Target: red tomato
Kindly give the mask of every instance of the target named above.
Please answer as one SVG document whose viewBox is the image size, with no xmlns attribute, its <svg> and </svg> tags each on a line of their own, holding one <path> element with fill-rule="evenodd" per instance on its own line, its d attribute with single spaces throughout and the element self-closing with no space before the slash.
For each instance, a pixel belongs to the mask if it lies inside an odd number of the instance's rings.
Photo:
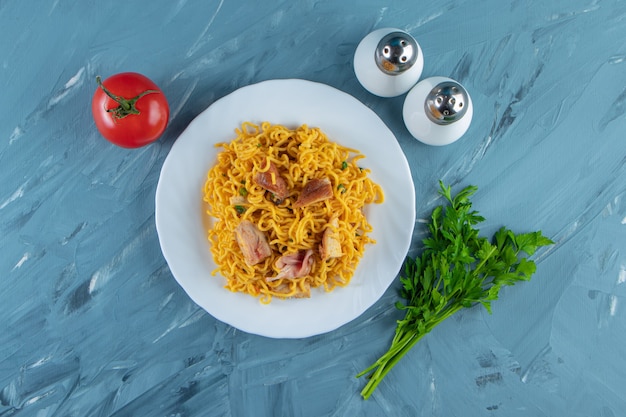
<svg viewBox="0 0 626 417">
<path fill-rule="evenodd" d="M 106 139 L 119 146 L 127 148 L 137 148 L 156 141 L 163 133 L 169 121 L 169 107 L 166 97 L 158 86 L 148 78 L 138 73 L 128 72 L 114 75 L 101 82 L 100 77 L 96 77 L 99 85 L 92 99 L 92 113 L 97 128 Z"/>
</svg>

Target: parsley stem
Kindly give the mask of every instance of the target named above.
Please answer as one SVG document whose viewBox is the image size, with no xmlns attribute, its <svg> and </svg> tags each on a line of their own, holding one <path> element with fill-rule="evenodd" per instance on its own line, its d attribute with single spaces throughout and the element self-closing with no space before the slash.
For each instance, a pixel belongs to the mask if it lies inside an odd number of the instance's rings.
<svg viewBox="0 0 626 417">
<path fill-rule="evenodd" d="M 367 399 L 370 397 L 377 387 L 387 374 L 396 364 L 426 333 L 422 334 L 414 333 L 408 333 L 403 336 L 401 343 L 394 347 L 375 364 L 376 371 L 371 375 L 367 384 L 361 392 L 362 398 Z M 363 376 L 363 371 L 362 373 L 356 376 Z M 381 361 L 384 357 L 385 359 Z"/>
<path fill-rule="evenodd" d="M 368 399 L 372 394 L 380 383 L 384 378 L 402 358 L 407 353 L 412 349 L 414 345 L 439 324 L 464 307 L 459 303 L 447 306 L 441 315 L 432 316 L 436 318 L 427 321 L 424 332 L 416 331 L 412 329 L 406 329 L 398 330 L 388 351 L 383 355 L 372 365 L 358 374 L 357 377 L 360 377 L 375 369 L 375 370 L 369 377 L 369 379 L 361 394 L 364 399 Z"/>
<path fill-rule="evenodd" d="M 484 258 L 477 264 L 472 273 L 475 277 L 478 277 L 480 273 L 480 269 L 485 265 L 488 260 L 490 260 L 493 255 L 497 252 L 497 248 L 495 246 L 493 247 L 492 247 L 488 254 L 486 254 Z"/>
</svg>

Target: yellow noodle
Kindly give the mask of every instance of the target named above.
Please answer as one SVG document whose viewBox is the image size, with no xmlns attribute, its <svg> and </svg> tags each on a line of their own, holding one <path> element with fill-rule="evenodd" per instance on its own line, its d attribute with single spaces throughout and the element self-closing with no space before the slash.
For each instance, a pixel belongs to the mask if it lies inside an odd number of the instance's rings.
<svg viewBox="0 0 626 417">
<path fill-rule="evenodd" d="M 226 288 L 232 291 L 246 293 L 259 298 L 262 303 L 270 303 L 273 297 L 287 298 L 317 287 L 332 291 L 335 287 L 348 285 L 368 243 L 376 243 L 367 235 L 373 230 L 362 210 L 366 204 L 383 202 L 384 196 L 381 187 L 368 178 L 369 170 L 359 167 L 358 163 L 364 156 L 357 151 L 330 141 L 320 129 L 303 125 L 295 129 L 266 122 L 259 126 L 245 121 L 235 132 L 237 137 L 230 142 L 215 145 L 224 149 L 218 153 L 216 164 L 209 170 L 203 191 L 204 201 L 208 203 L 207 215 L 215 219 L 208 233 L 212 254 L 217 267 L 213 274 L 219 273 L 226 278 Z M 234 230 L 243 219 L 251 221 L 265 234 L 272 249 L 272 255 L 253 267 L 247 265 L 234 236 Z M 275 263 L 280 256 L 308 249 L 314 249 L 314 261 L 310 274 L 301 278 L 283 279 L 267 282 L 265 278 L 278 275 Z M 291 195 L 278 204 L 272 201 L 268 192 L 254 182 L 254 176 L 260 172 L 267 172 L 270 168 L 269 162 L 273 163 L 288 185 Z M 331 182 L 334 194 L 332 198 L 300 208 L 292 208 L 306 182 L 316 178 L 328 178 Z M 340 226 L 336 228 L 343 256 L 322 261 L 318 251 L 323 235 L 332 217 L 337 217 Z M 272 183 L 277 178 L 272 175 Z"/>
</svg>

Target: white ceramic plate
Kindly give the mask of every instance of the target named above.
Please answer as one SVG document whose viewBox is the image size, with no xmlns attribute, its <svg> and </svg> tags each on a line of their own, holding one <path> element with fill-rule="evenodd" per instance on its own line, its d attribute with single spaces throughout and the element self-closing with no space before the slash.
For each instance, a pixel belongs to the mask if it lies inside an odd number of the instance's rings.
<svg viewBox="0 0 626 417">
<path fill-rule="evenodd" d="M 192 300 L 216 318 L 245 332 L 276 338 L 301 338 L 329 332 L 356 318 L 377 301 L 397 276 L 409 247 L 415 220 L 415 192 L 408 163 L 394 135 L 376 114 L 352 96 L 326 85 L 303 80 L 290 79 L 267 81 L 244 87 L 218 100 L 194 119 L 174 144 L 163 165 L 156 192 L 156 226 L 162 251 L 173 275 Z M 368 245 L 349 286 L 328 293 L 313 290 L 310 299 L 273 300 L 268 306 L 251 296 L 226 290 L 224 277 L 210 275 L 215 268 L 207 238 L 207 222 L 202 192 L 207 172 L 215 162 L 218 150 L 214 143 L 232 140 L 235 136 L 234 130 L 245 121 L 259 123 L 264 121 L 295 127 L 304 124 L 322 129 L 332 141 L 357 149 L 367 157 L 359 163 L 372 170 L 371 178 L 382 186 L 385 196 L 385 203 L 368 205 L 366 214 L 373 228 L 372 237 L 378 241 L 375 245 Z"/>
</svg>

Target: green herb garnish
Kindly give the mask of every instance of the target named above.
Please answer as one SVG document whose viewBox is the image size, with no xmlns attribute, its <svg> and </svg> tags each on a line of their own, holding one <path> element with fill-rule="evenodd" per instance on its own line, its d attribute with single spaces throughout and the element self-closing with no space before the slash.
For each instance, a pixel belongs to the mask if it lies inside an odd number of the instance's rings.
<svg viewBox="0 0 626 417">
<path fill-rule="evenodd" d="M 407 257 L 400 279 L 403 286 L 401 294 L 407 303 L 397 302 L 395 307 L 406 312 L 404 319 L 398 321 L 390 349 L 372 365 L 356 376 L 360 377 L 370 373 L 369 380 L 361 393 L 364 399 L 368 399 L 386 375 L 413 346 L 436 326 L 461 309 L 481 303 L 491 314 L 491 301 L 496 300 L 501 287 L 529 280 L 536 269 L 534 261 L 526 259 L 523 254 L 531 256 L 539 247 L 554 244 L 549 238 L 543 236 L 540 231 L 517 235 L 503 227 L 495 233 L 492 242 L 480 236 L 474 225 L 485 220 L 477 212 L 472 210 L 470 198 L 478 188 L 474 186 L 467 186 L 453 198 L 450 189 L 440 181 L 440 193 L 447 201 L 447 206 L 438 206 L 433 210 L 429 227 L 430 236 L 423 240 L 424 250 L 420 257 L 413 258 Z"/>
<path fill-rule="evenodd" d="M 341 192 L 342 194 L 346 192 L 347 190 L 344 184 L 340 184 L 337 186 L 337 190 Z"/>
<path fill-rule="evenodd" d="M 246 211 L 246 210 L 245 206 L 239 205 L 235 205 L 234 207 L 237 213 L 241 215 L 242 214 Z"/>
<path fill-rule="evenodd" d="M 344 169 L 348 168 L 348 164 L 347 161 L 342 161 L 341 168 L 341 170 L 346 170 Z"/>
<path fill-rule="evenodd" d="M 248 194 L 248 192 L 246 188 L 245 187 L 241 187 L 239 190 L 239 194 L 244 197 L 246 197 Z"/>
</svg>

